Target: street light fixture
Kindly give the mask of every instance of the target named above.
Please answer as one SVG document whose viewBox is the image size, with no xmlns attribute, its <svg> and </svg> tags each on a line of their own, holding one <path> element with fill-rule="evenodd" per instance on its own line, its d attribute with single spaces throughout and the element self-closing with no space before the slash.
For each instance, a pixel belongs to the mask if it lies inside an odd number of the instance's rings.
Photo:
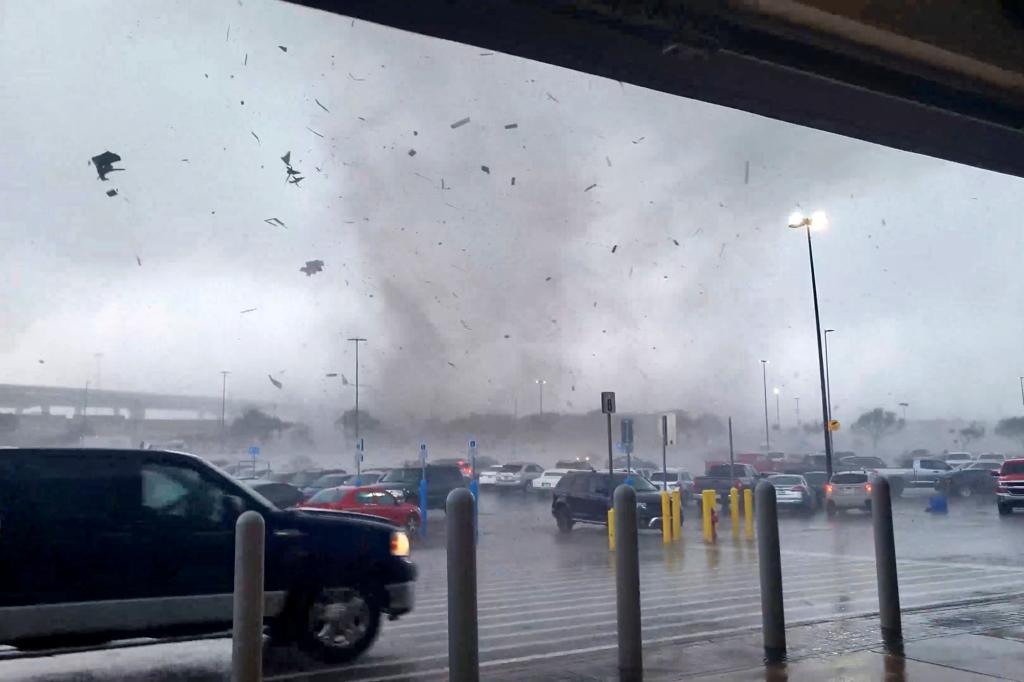
<svg viewBox="0 0 1024 682">
<path fill-rule="evenodd" d="M 766 442 L 766 452 L 770 450 L 770 436 L 769 431 L 768 408 L 767 394 L 766 371 L 766 365 L 768 364 L 768 360 L 763 359 L 759 361 L 762 363 L 763 377 L 764 407 L 765 428 Z"/>
<path fill-rule="evenodd" d="M 823 350 L 819 311 L 811 236 L 811 229 L 823 229 L 828 227 L 828 217 L 823 211 L 815 211 L 808 217 L 798 210 L 789 216 L 788 226 L 793 229 L 805 228 L 807 238 L 815 318 L 816 337 L 818 352 L 823 424 L 823 431 L 826 454 L 826 472 L 830 479 L 833 473 L 832 458 L 832 443 L 830 425 L 830 416 Z"/>
<path fill-rule="evenodd" d="M 538 386 L 539 392 L 539 414 L 543 416 L 543 388 L 546 383 L 546 380 L 540 379 L 536 379 L 535 382 Z"/>
</svg>

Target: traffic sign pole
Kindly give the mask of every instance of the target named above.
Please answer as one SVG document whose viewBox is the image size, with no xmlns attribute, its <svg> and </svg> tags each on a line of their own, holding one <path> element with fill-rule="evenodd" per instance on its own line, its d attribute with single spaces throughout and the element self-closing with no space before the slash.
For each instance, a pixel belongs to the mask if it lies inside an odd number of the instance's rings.
<svg viewBox="0 0 1024 682">
<path fill-rule="evenodd" d="M 479 535 L 478 523 L 479 507 L 479 490 L 477 466 L 477 441 L 474 439 L 469 439 L 469 454 L 471 466 L 471 479 L 469 489 L 473 496 L 474 506 L 473 516 L 474 530 L 474 538 L 478 543 Z"/>
<path fill-rule="evenodd" d="M 428 482 L 426 476 L 427 450 L 427 445 L 425 442 L 420 444 L 421 478 L 419 485 L 419 495 L 421 520 L 420 531 L 421 536 L 425 537 L 427 532 L 428 508 L 427 504 Z"/>
</svg>

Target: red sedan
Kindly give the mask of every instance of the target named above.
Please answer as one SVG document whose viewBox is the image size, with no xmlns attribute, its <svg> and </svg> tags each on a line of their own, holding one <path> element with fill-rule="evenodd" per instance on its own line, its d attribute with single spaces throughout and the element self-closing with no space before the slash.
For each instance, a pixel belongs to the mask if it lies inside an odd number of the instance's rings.
<svg viewBox="0 0 1024 682">
<path fill-rule="evenodd" d="M 420 514 L 417 506 L 399 501 L 383 488 L 376 486 L 366 486 L 358 487 L 342 486 L 322 490 L 300 505 L 304 507 L 348 511 L 353 511 L 382 518 L 405 529 L 411 537 L 415 537 L 420 526 Z"/>
</svg>

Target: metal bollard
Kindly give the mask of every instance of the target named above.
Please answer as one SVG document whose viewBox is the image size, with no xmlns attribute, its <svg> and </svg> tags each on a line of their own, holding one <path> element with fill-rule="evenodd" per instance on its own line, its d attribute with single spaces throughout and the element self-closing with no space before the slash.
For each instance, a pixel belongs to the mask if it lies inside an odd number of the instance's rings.
<svg viewBox="0 0 1024 682">
<path fill-rule="evenodd" d="M 784 660 L 786 655 L 786 641 L 783 596 L 783 590 L 775 487 L 770 483 L 763 481 L 757 485 L 756 491 L 758 511 L 757 522 L 757 531 L 764 648 L 766 662 L 776 662 Z"/>
<path fill-rule="evenodd" d="M 613 507 L 608 510 L 608 518 L 607 522 L 609 551 L 615 552 L 615 511 Z"/>
<path fill-rule="evenodd" d="M 256 511 L 247 511 L 239 516 L 235 528 L 235 548 L 231 676 L 232 682 L 259 682 L 262 678 L 265 523 L 263 517 Z"/>
<path fill-rule="evenodd" d="M 479 682 L 479 663 L 477 597 L 476 546 L 474 532 L 474 500 L 471 492 L 465 488 L 457 488 L 448 495 L 446 502 L 447 580 L 448 592 L 448 658 L 451 682 Z"/>
<path fill-rule="evenodd" d="M 744 496 L 745 535 L 747 540 L 753 540 L 754 536 L 754 510 L 753 491 L 749 488 L 745 488 L 743 492 Z"/>
<path fill-rule="evenodd" d="M 479 542 L 479 487 L 477 479 L 474 477 L 469 486 L 469 488 L 474 500 L 474 535 L 476 542 Z"/>
<path fill-rule="evenodd" d="M 890 653 L 902 654 L 903 643 L 897 567 L 893 527 L 890 484 L 885 478 L 879 477 L 874 481 L 872 495 L 872 511 L 880 619 L 883 642 Z"/>
<path fill-rule="evenodd" d="M 642 674 L 641 621 L 637 507 L 635 490 L 630 485 L 619 485 L 614 492 L 615 531 L 618 547 L 615 555 L 618 646 L 618 662 L 621 679 L 638 679 Z"/>
<path fill-rule="evenodd" d="M 672 537 L 672 515 L 670 494 L 666 491 L 660 492 L 661 502 L 661 513 L 663 544 L 670 544 Z"/>
<path fill-rule="evenodd" d="M 738 488 L 734 487 L 730 489 L 730 511 L 732 535 L 734 539 L 739 537 L 740 521 L 739 496 Z"/>
<path fill-rule="evenodd" d="M 714 508 L 716 504 L 717 495 L 714 490 L 704 490 L 702 493 L 702 514 L 704 541 L 711 544 L 715 539 L 714 514 Z"/>
<path fill-rule="evenodd" d="M 683 504 L 681 491 L 675 490 L 672 494 L 672 536 L 674 540 L 679 540 L 681 537 L 682 513 L 682 508 Z"/>
</svg>

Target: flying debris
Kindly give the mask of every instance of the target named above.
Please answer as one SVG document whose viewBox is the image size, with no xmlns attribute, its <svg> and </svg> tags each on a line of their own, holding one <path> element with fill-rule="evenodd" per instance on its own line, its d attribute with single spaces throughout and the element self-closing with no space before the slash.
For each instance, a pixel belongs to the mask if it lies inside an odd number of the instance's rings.
<svg viewBox="0 0 1024 682">
<path fill-rule="evenodd" d="M 517 123 L 510 123 L 512 124 L 507 124 L 503 127 L 507 130 L 519 128 Z"/>
<path fill-rule="evenodd" d="M 319 260 L 306 261 L 305 265 L 298 270 L 305 273 L 308 277 L 323 270 L 324 265 L 324 261 L 317 259 Z"/>
<path fill-rule="evenodd" d="M 481 165 L 481 169 L 484 173 L 489 174 L 490 174 L 490 169 L 489 167 L 485 165 Z"/>
<path fill-rule="evenodd" d="M 38 364 L 45 364 L 45 361 L 43 359 L 39 359 L 38 362 Z"/>
<path fill-rule="evenodd" d="M 108 197 L 112 197 L 117 196 L 118 192 L 119 191 L 116 188 L 109 190 L 105 193 Z"/>
<path fill-rule="evenodd" d="M 334 378 L 338 376 L 338 374 L 336 373 L 327 373 L 325 376 L 328 378 Z"/>
<path fill-rule="evenodd" d="M 314 98 L 315 103 L 326 112 L 330 113 L 329 112 L 329 110 L 321 103 L 320 103 L 318 99 Z"/>
<path fill-rule="evenodd" d="M 676 246 L 679 246 L 680 244 L 678 240 L 676 239 L 671 240 L 673 241 Z"/>
<path fill-rule="evenodd" d="M 272 225 L 276 225 L 281 227 L 287 229 L 287 227 L 279 218 L 273 217 L 275 218 L 269 218 L 264 220 L 264 222 Z"/>
<path fill-rule="evenodd" d="M 258 144 L 261 144 L 261 141 L 259 137 L 255 132 L 251 131 L 250 131 L 252 136 L 257 140 Z"/>
<path fill-rule="evenodd" d="M 458 128 L 470 122 L 471 119 L 468 117 L 461 119 L 449 125 L 453 129 Z"/>
<path fill-rule="evenodd" d="M 275 379 L 270 375 L 268 373 L 268 377 L 271 383 L 278 389 L 282 389 L 283 385 L 281 382 Z"/>
<path fill-rule="evenodd" d="M 597 185 L 596 183 L 594 184 L 592 184 L 585 188 L 584 192 L 588 192 L 592 189 L 598 186 Z"/>
<path fill-rule="evenodd" d="M 254 308 L 245 309 L 240 311 L 240 314 L 244 314 L 256 311 L 259 309 L 254 307 Z"/>
<path fill-rule="evenodd" d="M 278 45 L 278 48 L 283 52 L 287 52 L 288 50 L 288 48 L 287 47 L 282 45 Z"/>
<path fill-rule="evenodd" d="M 611 253 L 615 253 L 618 247 L 617 243 L 615 246 L 614 244 L 611 250 Z M 595 304 L 596 306 L 596 303 Z"/>
<path fill-rule="evenodd" d="M 321 138 L 325 137 L 320 133 L 307 126 L 306 129 Z"/>
<path fill-rule="evenodd" d="M 447 364 L 452 367 L 456 367 L 456 365 L 450 361 L 448 361 Z"/>
<path fill-rule="evenodd" d="M 412 157 L 416 155 L 417 153 L 415 149 L 409 149 L 408 152 L 408 156 Z"/>
<path fill-rule="evenodd" d="M 552 94 L 548 92 L 544 93 L 546 94 L 547 98 L 554 102 L 559 103 L 559 100 L 552 95 Z"/>
<path fill-rule="evenodd" d="M 511 179 L 511 186 L 515 186 L 516 182 L 516 180 L 515 176 L 512 176 Z"/>
<path fill-rule="evenodd" d="M 632 141 L 632 144 L 638 144 L 644 140 L 645 138 L 646 137 L 642 136 L 641 137 L 637 139 Z"/>
<path fill-rule="evenodd" d="M 90 158 L 97 171 L 100 180 L 107 181 L 106 175 L 111 172 L 119 171 L 123 171 L 123 168 L 114 168 L 113 164 L 122 160 L 118 154 L 108 151 Z"/>
<path fill-rule="evenodd" d="M 341 376 L 343 386 L 347 386 L 351 384 L 350 383 L 347 379 L 343 373 Z"/>
</svg>

